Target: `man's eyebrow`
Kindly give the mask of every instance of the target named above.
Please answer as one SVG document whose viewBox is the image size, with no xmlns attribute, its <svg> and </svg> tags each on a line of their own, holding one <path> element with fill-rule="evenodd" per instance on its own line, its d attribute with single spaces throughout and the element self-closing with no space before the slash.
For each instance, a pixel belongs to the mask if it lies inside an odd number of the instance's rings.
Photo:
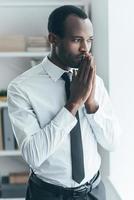
<svg viewBox="0 0 134 200">
<path fill-rule="evenodd" d="M 71 37 L 73 38 L 77 38 L 84 39 L 82 38 L 84 37 L 75 35 Z M 94 39 L 94 36 L 89 36 L 88 39 Z"/>
</svg>

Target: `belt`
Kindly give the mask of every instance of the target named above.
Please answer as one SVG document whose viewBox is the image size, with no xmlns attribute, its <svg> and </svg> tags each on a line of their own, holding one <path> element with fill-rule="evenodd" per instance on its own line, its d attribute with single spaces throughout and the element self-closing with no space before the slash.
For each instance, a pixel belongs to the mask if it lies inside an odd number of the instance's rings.
<svg viewBox="0 0 134 200">
<path fill-rule="evenodd" d="M 55 195 L 59 195 L 77 197 L 83 196 L 92 191 L 92 189 L 93 189 L 100 183 L 100 179 L 101 179 L 99 171 L 95 174 L 95 176 L 89 181 L 91 182 L 86 182 L 86 183 L 80 186 L 73 188 L 67 188 L 60 186 L 59 186 L 45 182 L 39 178 L 32 172 L 31 176 L 30 177 L 29 181 L 31 181 L 35 184 L 38 185 L 38 186 L 46 191 L 51 192 L 49 193 L 54 193 Z"/>
</svg>

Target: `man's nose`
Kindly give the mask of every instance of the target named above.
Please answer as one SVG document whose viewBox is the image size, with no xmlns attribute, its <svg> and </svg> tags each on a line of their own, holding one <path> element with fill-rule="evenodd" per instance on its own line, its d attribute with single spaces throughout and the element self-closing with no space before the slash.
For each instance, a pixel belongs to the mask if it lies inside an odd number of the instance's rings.
<svg viewBox="0 0 134 200">
<path fill-rule="evenodd" d="M 83 41 L 82 43 L 81 41 L 80 50 L 79 48 L 80 52 L 85 52 L 85 53 L 89 51 L 89 44 L 88 46 L 87 42 Z"/>
</svg>

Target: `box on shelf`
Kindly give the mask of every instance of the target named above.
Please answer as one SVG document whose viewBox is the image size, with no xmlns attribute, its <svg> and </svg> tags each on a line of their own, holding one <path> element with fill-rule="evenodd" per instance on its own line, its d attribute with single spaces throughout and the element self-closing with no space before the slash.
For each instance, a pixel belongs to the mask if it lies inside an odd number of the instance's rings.
<svg viewBox="0 0 134 200">
<path fill-rule="evenodd" d="M 0 96 L 0 102 L 6 102 L 7 100 L 7 96 Z"/>
<path fill-rule="evenodd" d="M 9 176 L 9 183 L 12 184 L 26 184 L 28 182 L 29 174 L 30 173 L 24 172 L 18 172 L 14 173 L 10 173 Z"/>
<path fill-rule="evenodd" d="M 25 37 L 20 35 L 13 35 L 9 36 L 0 36 L 0 52 L 18 52 L 25 51 L 26 46 Z"/>
</svg>

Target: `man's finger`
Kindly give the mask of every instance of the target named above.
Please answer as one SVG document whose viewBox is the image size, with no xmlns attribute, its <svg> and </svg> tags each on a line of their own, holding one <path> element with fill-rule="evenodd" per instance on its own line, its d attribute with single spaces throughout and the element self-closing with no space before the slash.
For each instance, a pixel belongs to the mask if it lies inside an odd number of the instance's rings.
<svg viewBox="0 0 134 200">
<path fill-rule="evenodd" d="M 92 66 L 90 69 L 90 71 L 87 81 L 88 87 L 91 89 L 93 83 L 94 69 Z"/>
<path fill-rule="evenodd" d="M 86 61 L 84 57 L 83 57 L 80 63 L 80 68 L 79 66 L 77 77 L 80 78 L 81 77 L 81 73 L 83 73 L 83 70 L 85 69 L 83 69 L 86 64 Z"/>
<path fill-rule="evenodd" d="M 89 76 L 91 65 L 91 61 L 89 57 L 87 59 L 87 68 L 86 66 L 83 82 L 84 80 L 84 84 L 86 84 Z"/>
</svg>

